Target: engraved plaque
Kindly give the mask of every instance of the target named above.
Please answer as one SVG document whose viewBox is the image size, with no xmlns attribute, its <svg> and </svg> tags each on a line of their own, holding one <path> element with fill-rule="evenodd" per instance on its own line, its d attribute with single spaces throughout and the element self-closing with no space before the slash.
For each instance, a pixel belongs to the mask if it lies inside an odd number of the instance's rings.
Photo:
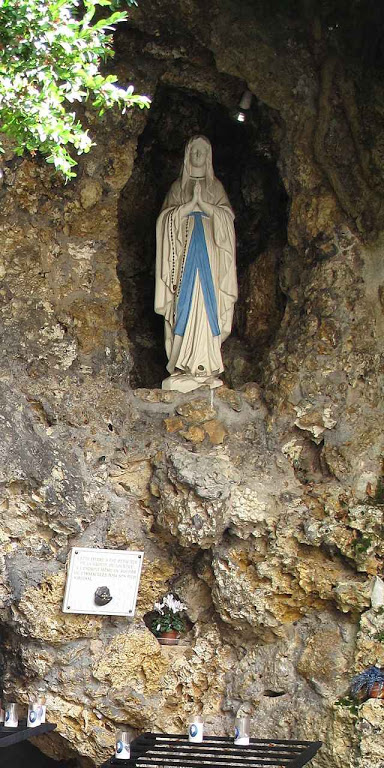
<svg viewBox="0 0 384 768">
<path fill-rule="evenodd" d="M 71 613 L 124 616 L 134 616 L 144 552 L 138 551 L 73 547 L 70 555 L 65 593 L 62 611 Z"/>
</svg>

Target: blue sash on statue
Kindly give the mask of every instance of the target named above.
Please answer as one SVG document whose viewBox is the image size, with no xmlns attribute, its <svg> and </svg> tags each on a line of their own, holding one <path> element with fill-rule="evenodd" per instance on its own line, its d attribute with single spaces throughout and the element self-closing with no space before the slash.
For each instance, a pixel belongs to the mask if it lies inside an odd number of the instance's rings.
<svg viewBox="0 0 384 768">
<path fill-rule="evenodd" d="M 194 286 L 197 272 L 198 271 L 203 294 L 206 311 L 213 336 L 220 336 L 218 321 L 217 302 L 213 282 L 202 219 L 205 214 L 195 211 L 188 215 L 194 216 L 194 225 L 189 246 L 178 300 L 176 321 L 174 331 L 174 335 L 184 335 L 190 311 Z"/>
</svg>

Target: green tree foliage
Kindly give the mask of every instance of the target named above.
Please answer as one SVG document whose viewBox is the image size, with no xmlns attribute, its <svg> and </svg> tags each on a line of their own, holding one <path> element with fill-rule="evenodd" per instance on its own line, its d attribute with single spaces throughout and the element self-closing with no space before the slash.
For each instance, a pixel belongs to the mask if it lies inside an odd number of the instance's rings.
<svg viewBox="0 0 384 768">
<path fill-rule="evenodd" d="M 101 74 L 100 65 L 109 57 L 113 56 L 112 37 L 114 26 L 126 19 L 126 13 L 117 9 L 120 4 L 117 0 L 15 0 L 0 0 L 0 130 L 11 138 L 13 150 L 20 156 L 26 150 L 34 154 L 38 151 L 68 179 L 75 175 L 73 168 L 76 164 L 71 152 L 79 155 L 90 150 L 93 142 L 74 111 L 75 103 L 89 100 L 100 115 L 107 109 L 117 105 L 124 111 L 134 105 L 144 108 L 149 106 L 149 98 L 134 93 L 133 85 L 126 89 L 117 86 L 115 76 Z M 106 6 L 107 16 L 102 18 L 98 6 Z"/>
</svg>

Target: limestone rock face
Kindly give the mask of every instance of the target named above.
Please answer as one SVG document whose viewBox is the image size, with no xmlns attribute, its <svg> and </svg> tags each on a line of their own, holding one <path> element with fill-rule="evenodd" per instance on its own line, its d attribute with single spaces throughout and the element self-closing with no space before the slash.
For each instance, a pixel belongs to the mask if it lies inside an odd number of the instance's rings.
<svg viewBox="0 0 384 768">
<path fill-rule="evenodd" d="M 180 447 L 166 456 L 167 466 L 165 471 L 158 470 L 155 476 L 160 501 L 157 521 L 179 539 L 181 545 L 187 547 L 195 544 L 208 549 L 215 541 L 219 541 L 228 522 L 227 503 L 230 496 L 230 478 L 228 478 L 228 463 L 216 457 L 198 455 Z"/>
<path fill-rule="evenodd" d="M 112 754 L 115 728 L 124 724 L 133 736 L 144 730 L 184 731 L 190 713 L 202 712 L 209 734 L 231 734 L 237 710 L 250 712 L 254 735 L 323 740 L 313 768 L 383 768 L 383 704 L 372 699 L 358 706 L 346 696 L 351 676 L 373 663 L 383 667 L 383 606 L 370 599 L 375 575 L 382 573 L 383 509 L 381 369 L 384 283 L 382 217 L 383 80 L 368 70 L 353 74 L 365 61 L 354 37 L 318 3 L 313 14 L 282 4 L 214 0 L 208 15 L 202 3 L 142 0 L 123 30 L 117 31 L 114 70 L 122 83 L 132 76 L 137 88 L 154 96 L 151 112 L 106 115 L 99 125 L 86 113 L 97 147 L 80 162 L 78 178 L 66 186 L 38 159 L 5 156 L 0 217 L 0 424 L 0 574 L 1 674 L 6 696 L 26 706 L 30 692 L 45 687 L 48 715 L 58 728 L 38 745 L 59 760 L 76 756 L 82 766 L 98 766 Z M 232 195 L 237 217 L 240 298 L 233 336 L 224 346 L 226 387 L 187 395 L 159 390 L 164 371 L 162 331 L 153 315 L 154 223 L 165 192 L 177 173 L 186 135 L 205 132 L 217 141 L 217 171 Z M 144 549 L 144 564 L 134 619 L 65 614 L 61 610 L 68 552 L 72 546 Z M 178 647 L 161 646 L 149 629 L 154 603 L 171 590 L 187 603 L 187 630 Z M 255 95 L 245 132 L 239 135 L 230 118 L 246 87 Z M 375 86 L 361 92 L 368 71 Z M 375 66 L 380 68 L 380 44 L 376 45 Z M 359 30 L 373 29 L 365 16 Z"/>
</svg>

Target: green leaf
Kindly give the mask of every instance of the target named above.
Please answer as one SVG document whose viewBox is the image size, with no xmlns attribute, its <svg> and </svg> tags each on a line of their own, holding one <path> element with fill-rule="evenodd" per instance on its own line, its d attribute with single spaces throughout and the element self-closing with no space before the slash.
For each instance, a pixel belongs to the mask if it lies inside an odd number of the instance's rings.
<svg viewBox="0 0 384 768">
<path fill-rule="evenodd" d="M 84 0 L 82 4 L 77 0 L 0 0 L 0 119 L 0 131 L 10 137 L 15 153 L 21 155 L 25 151 L 40 151 L 51 164 L 68 179 L 73 177 L 76 162 L 71 153 L 89 152 L 92 142 L 81 122 L 71 110 L 70 102 L 91 100 L 100 117 L 117 103 L 124 113 L 129 106 L 149 107 L 148 97 L 135 94 L 132 87 L 125 91 L 117 86 L 117 78 L 113 75 L 104 76 L 100 71 L 101 63 L 113 55 L 111 29 L 126 19 L 128 14 L 120 7 L 134 4 L 134 0 Z M 100 10 L 96 24 L 91 24 L 98 8 L 108 8 L 104 19 Z"/>
<path fill-rule="evenodd" d="M 124 11 L 123 13 L 116 12 L 110 16 L 106 19 L 102 19 L 92 26 L 92 30 L 101 30 L 111 28 L 111 25 L 127 20 L 127 15 Z"/>
</svg>

